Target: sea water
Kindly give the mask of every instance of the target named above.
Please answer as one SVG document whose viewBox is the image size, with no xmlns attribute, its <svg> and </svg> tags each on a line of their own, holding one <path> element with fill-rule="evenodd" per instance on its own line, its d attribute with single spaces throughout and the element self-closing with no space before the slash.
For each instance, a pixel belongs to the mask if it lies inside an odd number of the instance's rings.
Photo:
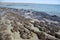
<svg viewBox="0 0 60 40">
<path fill-rule="evenodd" d="M 23 9 L 27 9 L 31 10 L 31 9 L 35 11 L 40 11 L 45 12 L 51 15 L 55 15 L 60 16 L 60 5 L 48 4 L 36 4 L 24 3 L 18 3 L 20 4 L 17 3 L 15 4 L 0 4 L 0 7 L 4 7 L 11 8 Z"/>
</svg>

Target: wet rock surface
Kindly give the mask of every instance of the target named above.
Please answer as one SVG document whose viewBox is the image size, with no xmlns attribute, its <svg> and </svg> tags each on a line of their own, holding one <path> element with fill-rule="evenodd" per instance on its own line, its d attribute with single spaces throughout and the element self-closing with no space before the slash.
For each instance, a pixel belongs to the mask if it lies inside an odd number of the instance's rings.
<svg viewBox="0 0 60 40">
<path fill-rule="evenodd" d="M 44 12 L 30 11 L 30 10 L 24 10 L 24 9 L 13 9 L 13 8 L 0 8 L 0 40 L 60 40 L 60 17 L 57 16 L 57 17 L 56 16 L 52 16 L 47 14 L 47 13 Z M 56 19 L 56 20 L 53 20 L 53 19 Z M 57 19 L 56 19 L 57 18 Z"/>
</svg>

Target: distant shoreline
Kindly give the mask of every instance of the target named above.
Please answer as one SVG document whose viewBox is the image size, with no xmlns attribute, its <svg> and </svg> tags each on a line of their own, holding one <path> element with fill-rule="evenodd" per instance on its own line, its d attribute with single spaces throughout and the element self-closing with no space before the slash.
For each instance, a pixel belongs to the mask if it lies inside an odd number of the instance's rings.
<svg viewBox="0 0 60 40">
<path fill-rule="evenodd" d="M 17 2 L 0 2 L 0 4 L 43 4 L 41 3 L 29 3 Z M 60 5 L 60 4 L 46 4 L 47 5 Z M 45 5 L 45 4 L 44 4 L 44 5 Z"/>
</svg>

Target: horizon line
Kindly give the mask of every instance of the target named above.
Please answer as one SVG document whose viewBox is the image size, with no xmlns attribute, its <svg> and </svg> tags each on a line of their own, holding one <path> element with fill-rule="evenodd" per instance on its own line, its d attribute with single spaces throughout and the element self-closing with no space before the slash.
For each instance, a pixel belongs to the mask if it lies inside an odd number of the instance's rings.
<svg viewBox="0 0 60 40">
<path fill-rule="evenodd" d="M 19 3 L 23 3 L 23 4 L 28 2 L 0 2 L 0 4 L 2 4 L 6 3 L 4 4 L 9 3 L 14 4 Z M 31 4 L 48 4 L 46 3 L 28 3 Z M 60 4 L 50 4 L 53 5 L 60 5 Z"/>
</svg>

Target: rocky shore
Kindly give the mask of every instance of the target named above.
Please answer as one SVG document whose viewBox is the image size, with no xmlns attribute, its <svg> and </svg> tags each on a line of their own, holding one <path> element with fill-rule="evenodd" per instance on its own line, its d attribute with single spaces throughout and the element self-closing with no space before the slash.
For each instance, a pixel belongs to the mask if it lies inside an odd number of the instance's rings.
<svg viewBox="0 0 60 40">
<path fill-rule="evenodd" d="M 20 9 L 6 8 L 0 8 L 0 40 L 60 40 L 60 17 L 59 17 L 55 15 L 50 15 L 44 12 L 40 12 L 31 10 Z"/>
</svg>

